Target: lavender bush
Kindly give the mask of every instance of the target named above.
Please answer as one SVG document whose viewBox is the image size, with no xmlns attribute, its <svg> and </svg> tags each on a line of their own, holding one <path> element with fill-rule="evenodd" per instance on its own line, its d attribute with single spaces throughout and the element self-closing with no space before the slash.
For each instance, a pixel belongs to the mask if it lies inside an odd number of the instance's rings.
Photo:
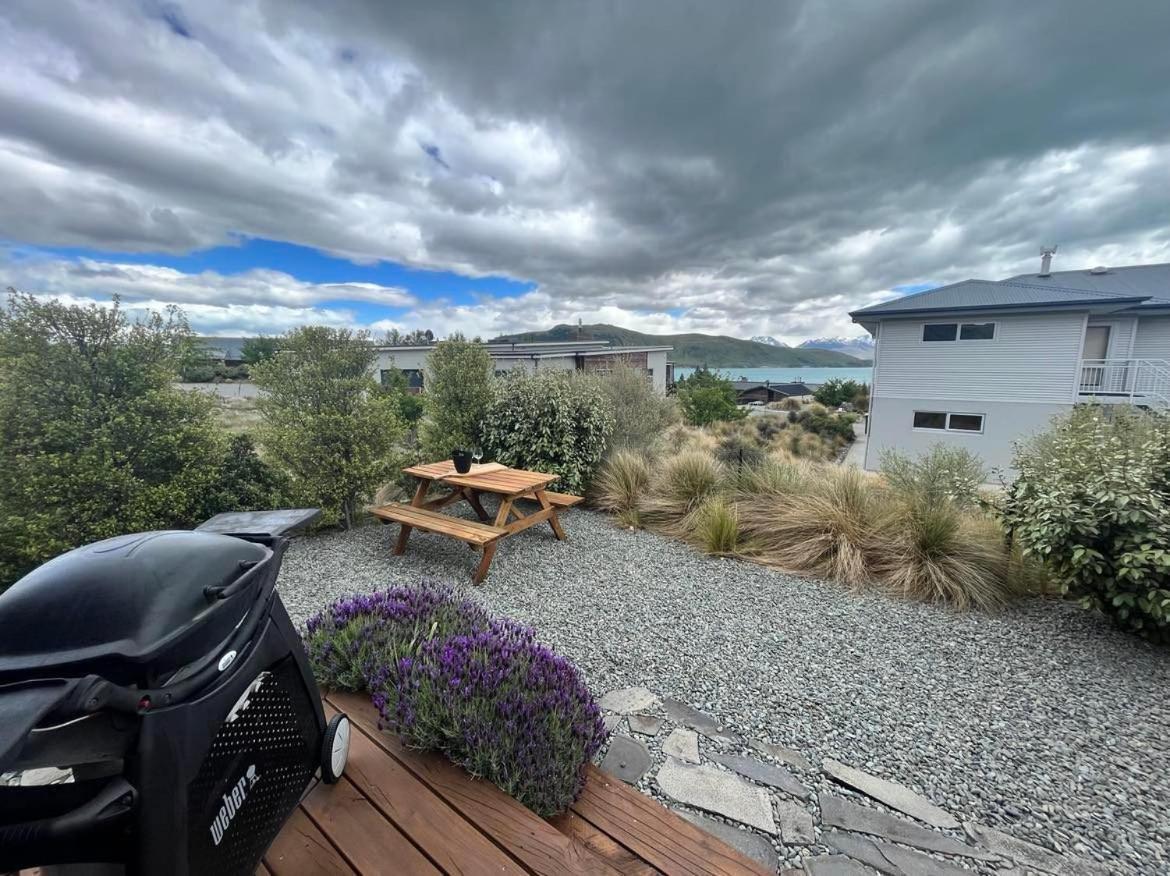
<svg viewBox="0 0 1170 876">
<path fill-rule="evenodd" d="M 509 620 L 492 620 L 475 604 L 459 598 L 449 589 L 423 587 L 392 590 L 341 600 L 310 621 L 306 644 L 322 685 L 368 690 L 385 723 L 413 747 L 439 750 L 473 774 L 487 778 L 542 817 L 565 810 L 581 791 L 584 767 L 605 739 L 600 711 L 575 666 L 536 641 L 533 630 Z"/>
</svg>

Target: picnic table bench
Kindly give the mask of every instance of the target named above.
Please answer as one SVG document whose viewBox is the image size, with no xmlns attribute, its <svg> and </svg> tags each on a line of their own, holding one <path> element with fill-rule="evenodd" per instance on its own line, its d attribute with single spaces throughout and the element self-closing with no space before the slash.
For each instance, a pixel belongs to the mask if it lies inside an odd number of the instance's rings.
<svg viewBox="0 0 1170 876">
<path fill-rule="evenodd" d="M 441 462 L 411 466 L 402 470 L 417 479 L 416 490 L 410 504 L 393 503 L 368 509 L 369 513 L 387 523 L 398 523 L 401 527 L 393 552 L 396 556 L 404 553 L 411 533 L 414 529 L 447 536 L 464 542 L 482 554 L 473 578 L 474 583 L 481 584 L 487 574 L 500 539 L 547 521 L 558 541 L 567 539 L 557 515 L 560 509 L 574 506 L 583 500 L 580 496 L 549 491 L 545 488 L 558 479 L 554 474 L 515 469 L 496 463 L 472 466 L 466 474 L 457 473 L 451 459 Z M 440 513 L 441 509 L 465 500 L 477 515 L 479 522 Z M 485 510 L 479 498 L 486 493 L 499 497 L 501 503 L 493 520 Z M 450 488 L 446 494 L 428 500 L 429 489 L 438 482 Z M 522 501 L 536 502 L 536 510 L 526 512 L 516 505 Z"/>
</svg>

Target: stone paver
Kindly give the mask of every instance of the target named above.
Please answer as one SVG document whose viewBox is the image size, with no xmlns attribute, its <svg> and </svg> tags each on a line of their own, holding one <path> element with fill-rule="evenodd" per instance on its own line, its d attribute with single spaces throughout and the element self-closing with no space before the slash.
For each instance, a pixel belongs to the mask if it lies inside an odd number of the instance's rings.
<svg viewBox="0 0 1170 876">
<path fill-rule="evenodd" d="M 784 746 L 753 739 L 749 740 L 749 744 L 755 751 L 780 761 L 795 769 L 810 772 L 815 769 L 814 765 L 801 753 Z"/>
<path fill-rule="evenodd" d="M 628 737 L 619 735 L 613 738 L 608 751 L 601 764 L 602 770 L 629 784 L 635 784 L 649 768 L 652 762 L 650 752 L 644 744 Z"/>
<path fill-rule="evenodd" d="M 1018 866 L 1058 876 L 1102 876 L 1111 872 L 1108 868 L 1096 863 L 1077 858 L 1061 855 L 1053 851 L 1009 835 L 1000 831 L 972 822 L 965 822 L 964 829 L 971 838 L 993 852 L 1011 859 Z"/>
<path fill-rule="evenodd" d="M 865 806 L 860 805 L 839 796 L 821 793 L 819 797 L 822 825 L 826 828 L 839 828 L 847 831 L 876 835 L 888 840 L 950 855 L 963 856 L 979 860 L 995 860 L 997 856 L 980 848 L 963 843 L 950 837 L 902 818 Z"/>
<path fill-rule="evenodd" d="M 617 727 L 621 724 L 622 716 L 617 714 L 608 714 L 603 716 L 603 723 L 605 731 L 607 735 L 612 734 Z"/>
<path fill-rule="evenodd" d="M 648 689 L 641 687 L 632 687 L 608 692 L 599 700 L 599 705 L 602 710 L 626 714 L 644 711 L 657 708 L 660 702 L 659 697 Z"/>
<path fill-rule="evenodd" d="M 686 762 L 696 764 L 700 763 L 698 744 L 698 738 L 695 732 L 676 727 L 666 738 L 662 746 L 664 754 Z"/>
<path fill-rule="evenodd" d="M 636 714 L 630 714 L 628 718 L 630 728 L 633 732 L 649 736 L 655 736 L 662 728 L 664 723 L 664 719 L 652 716 Z"/>
<path fill-rule="evenodd" d="M 919 820 L 936 827 L 947 829 L 956 829 L 960 827 L 959 821 L 950 814 L 915 792 L 901 785 L 869 774 L 832 759 L 824 759 L 822 767 L 832 778 Z"/>
<path fill-rule="evenodd" d="M 713 752 L 708 752 L 708 758 L 725 766 L 740 774 L 766 785 L 780 789 L 786 793 L 801 799 L 810 799 L 813 793 L 783 767 L 764 763 L 749 757 L 738 755 L 730 755 Z"/>
<path fill-rule="evenodd" d="M 731 744 L 741 743 L 741 738 L 736 734 L 727 730 L 713 717 L 702 712 L 680 701 L 668 698 L 662 702 L 668 717 L 672 722 L 685 725 L 714 740 Z"/>
<path fill-rule="evenodd" d="M 804 859 L 804 873 L 808 876 L 872 876 L 874 871 L 868 867 L 843 855 L 823 855 Z"/>
<path fill-rule="evenodd" d="M 815 841 L 815 826 L 813 816 L 797 804 L 789 801 L 780 801 L 777 806 L 777 814 L 780 830 L 780 835 L 784 843 L 791 845 L 812 845 Z"/>
<path fill-rule="evenodd" d="M 657 774 L 657 783 L 662 791 L 679 802 L 721 815 L 771 834 L 778 833 L 773 815 L 770 795 L 761 788 L 755 787 L 743 780 L 708 765 L 693 766 L 668 758 Z"/>
<path fill-rule="evenodd" d="M 825 833 L 822 840 L 829 848 L 846 855 L 890 876 L 970 876 L 971 871 L 933 858 L 925 854 L 859 835 L 835 830 Z"/>
<path fill-rule="evenodd" d="M 706 831 L 712 834 L 759 863 L 767 870 L 774 873 L 778 867 L 778 856 L 771 843 L 762 836 L 703 815 L 672 807 L 677 814 Z"/>
</svg>

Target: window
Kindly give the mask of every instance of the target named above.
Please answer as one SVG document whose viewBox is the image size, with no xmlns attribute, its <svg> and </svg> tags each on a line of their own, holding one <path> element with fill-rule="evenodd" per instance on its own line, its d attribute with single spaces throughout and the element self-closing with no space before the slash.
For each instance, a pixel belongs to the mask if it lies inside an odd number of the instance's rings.
<svg viewBox="0 0 1170 876">
<path fill-rule="evenodd" d="M 931 411 L 915 411 L 913 417 L 913 428 L 918 429 L 975 433 L 982 433 L 984 425 L 984 415 L 980 414 L 937 412 Z"/>
<path fill-rule="evenodd" d="M 927 342 L 953 342 L 957 340 L 964 341 L 994 340 L 996 333 L 996 323 L 992 322 L 984 323 L 928 323 L 923 325 L 922 341 Z"/>
<path fill-rule="evenodd" d="M 992 322 L 986 323 L 965 323 L 960 326 L 960 340 L 994 340 L 996 324 Z"/>
<path fill-rule="evenodd" d="M 958 323 L 943 323 L 941 324 L 925 324 L 923 328 L 923 342 L 949 341 L 955 341 L 957 335 Z"/>
<path fill-rule="evenodd" d="M 420 369 L 402 369 L 402 373 L 406 376 L 408 388 L 413 389 L 422 389 L 424 380 L 423 377 L 423 371 Z"/>
</svg>

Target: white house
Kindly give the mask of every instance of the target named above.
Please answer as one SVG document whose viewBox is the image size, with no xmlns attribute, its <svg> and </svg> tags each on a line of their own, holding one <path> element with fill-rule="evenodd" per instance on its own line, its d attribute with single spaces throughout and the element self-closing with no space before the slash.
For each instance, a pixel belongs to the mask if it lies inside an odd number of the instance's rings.
<svg viewBox="0 0 1170 876">
<path fill-rule="evenodd" d="M 665 394 L 668 384 L 673 381 L 673 364 L 668 361 L 672 346 L 612 346 L 606 341 L 582 341 L 515 343 L 489 343 L 485 345 L 493 361 L 496 373 L 502 375 L 517 368 L 532 372 L 542 370 L 586 371 L 602 372 L 608 370 L 618 362 L 645 371 L 659 393 Z M 414 391 L 423 391 L 426 356 L 434 349 L 434 345 L 379 347 L 375 366 L 378 376 L 391 369 L 401 370 L 407 377 L 408 384 Z"/>
<path fill-rule="evenodd" d="M 1009 469 L 1014 441 L 1045 429 L 1052 418 L 1079 403 L 1129 403 L 1160 411 L 1170 408 L 1170 264 L 1049 272 L 1047 256 L 1039 274 L 1024 274 L 1002 281 L 968 280 L 853 311 L 850 316 L 873 335 L 876 342 L 865 468 L 878 469 L 880 452 L 889 447 L 916 455 L 940 441 L 971 449 L 990 467 Z"/>
</svg>

